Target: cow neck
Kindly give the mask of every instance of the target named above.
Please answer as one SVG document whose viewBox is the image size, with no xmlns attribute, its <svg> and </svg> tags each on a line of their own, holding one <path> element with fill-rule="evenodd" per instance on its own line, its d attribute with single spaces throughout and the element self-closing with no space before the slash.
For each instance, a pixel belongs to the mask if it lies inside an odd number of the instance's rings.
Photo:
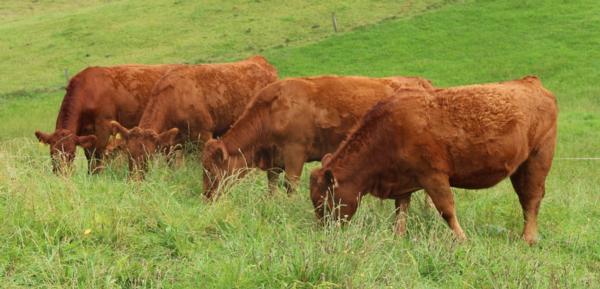
<svg viewBox="0 0 600 289">
<path fill-rule="evenodd" d="M 254 154 L 252 153 L 254 149 L 266 145 L 270 140 L 270 135 L 268 132 L 268 128 L 265 122 L 267 114 L 262 113 L 263 109 L 257 111 L 250 110 L 246 111 L 227 133 L 221 138 L 226 147 L 229 154 L 236 154 L 242 152 L 245 156 L 251 158 Z"/>
<path fill-rule="evenodd" d="M 384 125 L 372 117 L 366 122 L 362 122 L 360 127 L 354 132 L 349 137 L 339 148 L 328 165 L 331 168 L 335 178 L 341 183 L 346 182 L 352 183 L 364 190 L 370 188 L 380 172 L 391 169 L 386 165 L 391 165 L 388 153 L 394 147 L 393 140 L 389 138 L 394 134 L 388 130 L 389 125 Z"/>
<path fill-rule="evenodd" d="M 78 75 L 70 81 L 68 86 L 60 108 L 56 123 L 56 130 L 65 129 L 70 131 L 76 134 L 79 132 L 81 115 L 82 115 L 82 98 L 85 96 L 81 88 L 80 81 Z"/>
<path fill-rule="evenodd" d="M 151 101 L 147 106 L 143 113 L 138 126 L 143 129 L 149 129 L 153 130 L 158 133 L 159 133 L 167 129 L 168 124 L 168 111 L 169 105 L 166 101 L 171 98 L 168 96 L 163 96 L 160 94 L 154 96 Z"/>
<path fill-rule="evenodd" d="M 362 190 L 368 189 L 378 172 L 380 167 L 388 161 L 381 160 L 376 156 L 371 147 L 366 146 L 362 146 L 360 150 L 349 153 L 343 154 L 343 157 L 335 157 L 328 166 L 332 171 L 334 176 L 339 183 L 348 183 Z"/>
</svg>

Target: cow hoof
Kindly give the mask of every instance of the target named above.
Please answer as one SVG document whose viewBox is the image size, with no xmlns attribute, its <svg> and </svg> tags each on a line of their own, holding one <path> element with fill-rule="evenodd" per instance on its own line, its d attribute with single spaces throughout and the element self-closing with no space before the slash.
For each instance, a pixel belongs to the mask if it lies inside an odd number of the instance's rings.
<svg viewBox="0 0 600 289">
<path fill-rule="evenodd" d="M 523 238 L 528 245 L 530 246 L 534 246 L 537 242 L 538 241 L 536 237 L 534 236 L 523 236 Z"/>
<path fill-rule="evenodd" d="M 463 234 L 455 235 L 455 240 L 459 243 L 465 243 L 469 240 L 468 239 L 464 233 Z"/>
<path fill-rule="evenodd" d="M 395 230 L 394 232 L 396 237 L 401 238 L 405 238 L 407 234 L 406 235 L 406 230 L 402 231 Z"/>
</svg>

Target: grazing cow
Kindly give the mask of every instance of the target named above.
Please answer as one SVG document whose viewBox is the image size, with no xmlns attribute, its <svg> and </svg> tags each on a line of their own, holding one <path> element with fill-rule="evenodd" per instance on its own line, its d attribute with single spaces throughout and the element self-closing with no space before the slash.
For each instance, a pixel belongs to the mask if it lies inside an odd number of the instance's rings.
<svg viewBox="0 0 600 289">
<path fill-rule="evenodd" d="M 536 239 L 538 209 L 545 190 L 545 179 L 551 167 L 556 142 L 557 122 L 557 106 L 555 96 L 543 87 L 538 78 L 530 76 L 519 80 L 498 83 L 466 86 L 430 91 L 402 91 L 395 98 L 380 102 L 369 111 L 333 155 L 323 157 L 322 168 L 313 170 L 310 180 L 310 194 L 318 218 L 323 218 L 325 210 L 333 213 L 334 218 L 348 220 L 353 216 L 364 194 L 370 193 L 377 197 L 395 200 L 397 212 L 396 233 L 404 234 L 406 215 L 412 192 L 424 188 L 442 216 L 459 239 L 466 239 L 457 219 L 451 187 L 470 189 L 489 188 L 509 176 L 520 201 L 525 217 L 524 239 L 531 245 Z"/>
<path fill-rule="evenodd" d="M 222 134 L 230 127 L 243 111 L 244 107 L 258 91 L 278 78 L 276 69 L 261 56 L 255 56 L 239 62 L 220 64 L 207 64 L 185 67 L 173 71 L 159 81 L 156 85 L 148 105 L 142 116 L 138 126 L 131 129 L 125 128 L 117 122 L 113 122 L 113 134 L 121 135 L 129 155 L 129 167 L 134 177 L 141 178 L 147 167 L 147 160 L 151 153 L 160 152 L 167 153 L 173 145 L 183 143 L 187 141 L 202 143 L 211 138 Z"/>
<path fill-rule="evenodd" d="M 83 146 L 88 162 L 89 172 L 98 172 L 101 168 L 101 160 L 105 149 L 108 143 L 111 130 L 110 121 L 117 120 L 127 127 L 132 127 L 137 124 L 145 107 L 152 88 L 157 80 L 169 71 L 182 65 L 124 65 L 111 67 L 89 67 L 75 75 L 70 81 L 57 118 L 55 131 L 52 133 L 34 132 L 40 142 L 50 145 L 50 152 L 53 163 L 53 171 L 57 173 L 70 166 L 74 159 L 77 145 Z"/>
<path fill-rule="evenodd" d="M 294 189 L 305 162 L 320 160 L 323 155 L 334 151 L 346 136 L 350 129 L 370 107 L 380 100 L 393 95 L 395 91 L 408 88 L 419 89 L 434 89 L 429 81 L 418 77 L 399 77 L 379 78 L 324 76 L 323 77 L 291 78 L 279 81 L 263 89 L 252 101 L 241 116 L 227 133 L 219 140 L 211 140 L 205 146 L 203 157 L 205 195 L 210 198 L 217 187 L 221 179 L 241 168 L 256 167 L 267 171 L 270 191 L 275 191 L 279 173 L 284 169 L 286 177 L 286 183 L 288 194 Z"/>
</svg>

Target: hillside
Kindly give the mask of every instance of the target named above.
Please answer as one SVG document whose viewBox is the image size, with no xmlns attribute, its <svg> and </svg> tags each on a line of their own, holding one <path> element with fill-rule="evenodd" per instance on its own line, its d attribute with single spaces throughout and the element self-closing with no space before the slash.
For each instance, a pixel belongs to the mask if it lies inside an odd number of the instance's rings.
<svg viewBox="0 0 600 289">
<path fill-rule="evenodd" d="M 313 42 L 333 34 L 331 13 L 335 12 L 340 33 L 350 31 L 357 27 L 375 23 L 387 18 L 406 17 L 445 5 L 447 0 L 401 1 L 388 0 L 376 1 L 355 0 L 339 2 L 307 1 L 232 1 L 148 0 L 83 1 L 49 0 L 33 1 L 9 0 L 0 3 L 0 55 L 4 56 L 0 64 L 0 71 L 8 72 L 0 80 L 0 96 L 19 95 L 42 91 L 55 90 L 65 84 L 64 70 L 68 69 L 71 75 L 89 65 L 106 65 L 128 63 L 194 63 L 241 58 L 262 52 L 271 47 L 284 47 Z"/>
</svg>

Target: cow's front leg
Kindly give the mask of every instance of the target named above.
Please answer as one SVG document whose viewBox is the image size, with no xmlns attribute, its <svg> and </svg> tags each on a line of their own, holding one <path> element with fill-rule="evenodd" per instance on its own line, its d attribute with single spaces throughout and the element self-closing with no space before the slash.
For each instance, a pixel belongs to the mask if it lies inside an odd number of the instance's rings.
<svg viewBox="0 0 600 289">
<path fill-rule="evenodd" d="M 102 172 L 104 169 L 104 163 L 106 155 L 105 156 L 106 149 L 109 144 L 109 140 L 111 136 L 112 132 L 111 126 L 111 122 L 109 117 L 104 117 L 98 119 L 95 124 L 94 131 L 96 138 L 96 142 L 95 147 L 93 151 L 87 152 L 86 150 L 86 157 L 88 157 L 88 172 L 91 174 L 96 174 Z"/>
<path fill-rule="evenodd" d="M 175 169 L 183 167 L 184 161 L 183 149 L 182 148 L 177 146 L 174 146 L 164 151 L 167 163 L 171 169 Z"/>
<path fill-rule="evenodd" d="M 279 176 L 281 172 L 281 170 L 277 168 L 267 169 L 268 186 L 269 192 L 274 195 L 277 191 L 279 182 Z"/>
<path fill-rule="evenodd" d="M 453 231 L 457 239 L 461 241 L 466 240 L 466 237 L 458 221 L 456 213 L 453 195 L 449 182 L 448 176 L 441 174 L 433 174 L 435 175 L 424 176 L 419 179 L 421 185 L 426 191 L 429 196 L 430 196 L 438 211 Z"/>
<path fill-rule="evenodd" d="M 407 221 L 408 211 L 410 204 L 411 196 L 409 193 L 408 195 L 395 199 L 396 215 L 395 231 L 396 235 L 400 236 L 404 236 L 406 232 L 406 227 Z"/>
<path fill-rule="evenodd" d="M 100 149 L 96 149 L 93 153 L 93 157 L 91 162 L 89 164 L 89 173 L 93 174 L 97 174 L 102 172 L 105 168 L 104 163 L 104 153 Z"/>
<path fill-rule="evenodd" d="M 288 195 L 297 189 L 298 182 L 301 175 L 304 163 L 306 160 L 306 155 L 305 151 L 303 147 L 298 145 L 292 145 L 294 146 L 289 146 L 283 150 L 285 167 L 285 184 Z"/>
</svg>

